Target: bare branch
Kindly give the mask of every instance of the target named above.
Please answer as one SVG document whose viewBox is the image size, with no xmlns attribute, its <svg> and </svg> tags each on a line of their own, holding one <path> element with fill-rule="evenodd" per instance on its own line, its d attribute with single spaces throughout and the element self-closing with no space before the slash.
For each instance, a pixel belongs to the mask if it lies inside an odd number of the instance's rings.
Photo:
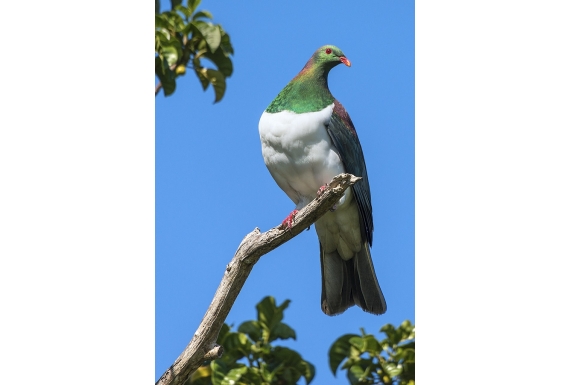
<svg viewBox="0 0 570 385">
<path fill-rule="evenodd" d="M 189 344 L 167 371 L 161 377 L 155 385 L 182 385 L 189 377 L 204 361 L 221 357 L 224 349 L 215 342 L 226 318 L 253 267 L 260 257 L 291 239 L 307 228 L 334 206 L 342 196 L 345 190 L 362 178 L 347 174 L 341 174 L 334 177 L 323 193 L 298 212 L 290 229 L 282 229 L 282 225 L 273 228 L 262 234 L 257 227 L 243 239 L 233 258 L 227 266 L 222 280 L 215 294 L 214 298 L 197 330 Z"/>
</svg>

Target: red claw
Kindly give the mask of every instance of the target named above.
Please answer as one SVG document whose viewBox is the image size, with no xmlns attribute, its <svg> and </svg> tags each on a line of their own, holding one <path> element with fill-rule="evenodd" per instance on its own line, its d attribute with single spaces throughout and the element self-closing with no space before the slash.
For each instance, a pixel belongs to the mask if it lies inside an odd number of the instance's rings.
<svg viewBox="0 0 570 385">
<path fill-rule="evenodd" d="M 294 218 L 298 212 L 299 211 L 295 209 L 283 220 L 282 225 L 285 229 L 290 229 L 292 226 L 294 219 Z"/>
<path fill-rule="evenodd" d="M 329 185 L 328 183 L 322 186 L 321 186 L 317 192 L 317 197 L 320 197 L 324 192 Z M 336 204 L 329 210 L 332 212 L 334 212 L 337 208 L 337 204 Z"/>
<path fill-rule="evenodd" d="M 321 186 L 317 192 L 317 196 L 323 195 L 322 194 L 326 189 L 328 185 L 329 184 L 324 184 L 326 185 Z"/>
</svg>

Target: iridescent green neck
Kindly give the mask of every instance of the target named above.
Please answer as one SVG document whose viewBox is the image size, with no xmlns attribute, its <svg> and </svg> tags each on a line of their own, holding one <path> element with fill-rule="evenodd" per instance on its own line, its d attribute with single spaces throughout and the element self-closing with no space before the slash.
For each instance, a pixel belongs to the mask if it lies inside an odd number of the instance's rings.
<svg viewBox="0 0 570 385">
<path fill-rule="evenodd" d="M 276 113 L 286 110 L 298 113 L 314 112 L 320 111 L 334 102 L 334 98 L 328 88 L 327 76 L 330 70 L 333 66 L 314 63 L 313 58 L 309 61 L 297 76 L 291 80 L 272 102 L 266 110 L 269 113 Z"/>
</svg>

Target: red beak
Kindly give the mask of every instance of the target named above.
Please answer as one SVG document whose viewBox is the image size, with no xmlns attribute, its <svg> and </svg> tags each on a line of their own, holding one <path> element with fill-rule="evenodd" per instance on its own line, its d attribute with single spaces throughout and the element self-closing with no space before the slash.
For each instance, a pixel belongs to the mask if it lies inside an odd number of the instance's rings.
<svg viewBox="0 0 570 385">
<path fill-rule="evenodd" d="M 342 63 L 349 67 L 351 66 L 351 64 L 350 60 L 343 56 L 342 56 L 339 58 Z"/>
</svg>

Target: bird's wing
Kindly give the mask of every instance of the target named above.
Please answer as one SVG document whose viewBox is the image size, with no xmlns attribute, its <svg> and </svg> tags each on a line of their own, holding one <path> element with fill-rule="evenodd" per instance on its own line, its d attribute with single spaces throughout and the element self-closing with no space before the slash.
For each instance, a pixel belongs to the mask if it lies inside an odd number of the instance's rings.
<svg viewBox="0 0 570 385">
<path fill-rule="evenodd" d="M 330 121 L 327 127 L 327 131 L 344 165 L 346 172 L 363 178 L 352 187 L 356 199 L 360 215 L 364 228 L 364 232 L 369 245 L 372 245 L 373 222 L 370 189 L 363 152 L 354 126 L 348 114 L 342 105 L 335 99 L 333 111 Z"/>
</svg>

